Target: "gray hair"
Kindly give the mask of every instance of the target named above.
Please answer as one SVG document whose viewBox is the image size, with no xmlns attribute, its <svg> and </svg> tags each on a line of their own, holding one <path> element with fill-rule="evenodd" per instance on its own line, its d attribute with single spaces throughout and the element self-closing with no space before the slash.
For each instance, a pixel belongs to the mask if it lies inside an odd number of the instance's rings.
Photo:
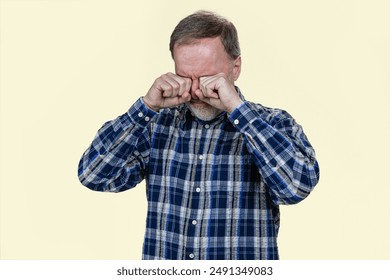
<svg viewBox="0 0 390 280">
<path fill-rule="evenodd" d="M 212 12 L 206 11 L 198 11 L 181 20 L 175 28 L 171 35 L 169 47 L 172 57 L 175 44 L 179 45 L 190 44 L 198 39 L 220 37 L 222 43 L 228 55 L 233 59 L 235 59 L 240 56 L 240 49 L 236 27 L 228 20 Z"/>
</svg>

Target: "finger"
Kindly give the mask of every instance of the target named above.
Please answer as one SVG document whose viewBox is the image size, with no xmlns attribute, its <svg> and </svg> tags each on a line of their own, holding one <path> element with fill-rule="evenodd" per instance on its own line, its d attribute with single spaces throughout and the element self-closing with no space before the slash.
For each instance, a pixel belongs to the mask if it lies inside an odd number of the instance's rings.
<svg viewBox="0 0 390 280">
<path fill-rule="evenodd" d="M 180 104 L 185 103 L 190 101 L 191 99 L 191 94 L 188 92 L 183 93 L 178 99 L 179 103 Z"/>
<path fill-rule="evenodd" d="M 187 92 L 189 93 L 191 87 L 192 81 L 191 79 L 184 77 L 182 77 L 172 73 L 169 73 L 169 78 L 176 82 L 174 83 L 179 85 L 179 87 L 177 93 L 178 96 L 180 96 L 184 93 Z"/>
<path fill-rule="evenodd" d="M 200 100 L 206 103 L 210 103 L 210 98 L 205 96 L 202 90 L 201 89 L 197 89 L 195 92 L 196 97 Z"/>
<path fill-rule="evenodd" d="M 190 92 L 192 80 L 188 78 L 184 78 L 171 73 L 167 73 L 162 75 L 156 79 L 151 87 L 145 97 L 146 102 L 148 102 L 149 107 L 156 108 L 156 112 L 160 108 L 175 106 L 182 103 L 188 102 L 191 99 Z M 182 98 L 174 99 L 179 96 Z"/>
<path fill-rule="evenodd" d="M 162 85 L 163 90 L 164 88 L 163 97 L 167 98 L 170 97 L 175 97 L 179 94 L 181 85 L 180 84 L 172 75 L 173 74 L 169 73 L 165 75 L 164 74 L 163 80 L 164 78 L 164 82 Z"/>
<path fill-rule="evenodd" d="M 221 109 L 221 100 L 217 98 L 212 98 L 206 97 L 200 89 L 199 89 L 195 91 L 196 96 L 203 102 L 204 102 L 215 108 Z"/>
<path fill-rule="evenodd" d="M 190 97 L 190 92 L 192 85 L 192 79 L 188 78 L 184 78 L 185 82 L 185 90 L 184 92 L 189 94 Z"/>
<path fill-rule="evenodd" d="M 173 97 L 169 98 L 165 98 L 164 101 L 163 106 L 164 108 L 176 106 L 190 101 L 191 97 L 192 96 L 188 93 L 185 93 L 180 96 Z"/>
<path fill-rule="evenodd" d="M 190 92 L 192 84 L 192 80 L 189 78 L 181 77 L 177 76 L 180 78 L 181 86 L 179 95 L 181 95 L 185 93 L 191 94 L 190 93 Z"/>
<path fill-rule="evenodd" d="M 160 96 L 164 96 L 165 95 L 170 96 L 171 94 L 172 89 L 170 84 L 167 80 L 167 74 L 165 74 L 156 79 L 153 85 L 153 89 L 154 88 L 159 92 Z"/>
<path fill-rule="evenodd" d="M 219 98 L 218 92 L 218 88 L 217 79 L 214 77 L 202 77 L 200 80 L 200 87 L 205 97 L 212 98 Z"/>
</svg>

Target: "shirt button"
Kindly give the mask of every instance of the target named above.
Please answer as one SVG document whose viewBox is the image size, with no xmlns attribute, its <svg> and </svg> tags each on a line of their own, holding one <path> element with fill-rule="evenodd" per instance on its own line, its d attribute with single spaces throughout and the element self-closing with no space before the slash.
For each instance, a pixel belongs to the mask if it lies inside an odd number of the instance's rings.
<svg viewBox="0 0 390 280">
<path fill-rule="evenodd" d="M 198 186 L 196 189 L 196 193 L 197 191 L 199 193 L 201 190 L 200 186 L 199 188 Z"/>
<path fill-rule="evenodd" d="M 195 220 L 193 220 L 192 223 L 193 225 L 197 225 L 197 221 Z"/>
<path fill-rule="evenodd" d="M 193 253 L 191 253 L 190 255 L 189 253 L 189 258 L 193 259 L 195 257 Z"/>
<path fill-rule="evenodd" d="M 207 129 L 211 128 L 210 127 L 210 125 L 209 124 L 205 124 L 204 128 L 205 127 Z"/>
<path fill-rule="evenodd" d="M 201 161 L 203 159 L 203 155 L 199 155 L 198 159 L 199 158 Z"/>
<path fill-rule="evenodd" d="M 138 115 L 138 117 L 141 117 L 139 118 L 143 117 L 143 113 L 141 112 L 139 112 Z"/>
<path fill-rule="evenodd" d="M 147 115 L 145 118 L 145 121 L 149 121 L 150 119 Z"/>
<path fill-rule="evenodd" d="M 239 124 L 239 120 L 237 118 L 235 121 L 234 119 L 234 124 L 237 125 Z"/>
</svg>

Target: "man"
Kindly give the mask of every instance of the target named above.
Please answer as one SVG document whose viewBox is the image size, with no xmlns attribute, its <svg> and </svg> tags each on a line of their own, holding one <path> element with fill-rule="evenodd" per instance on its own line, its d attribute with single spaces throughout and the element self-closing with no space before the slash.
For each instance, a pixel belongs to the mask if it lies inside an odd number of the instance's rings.
<svg viewBox="0 0 390 280">
<path fill-rule="evenodd" d="M 175 65 L 176 74 L 168 73 L 157 78 L 145 96 L 138 99 L 127 112 L 102 127 L 91 145 L 84 154 L 79 165 L 79 178 L 82 184 L 93 190 L 100 191 L 120 192 L 130 189 L 145 179 L 148 204 L 146 230 L 143 248 L 143 259 L 278 259 L 277 237 L 279 226 L 279 204 L 296 204 L 307 197 L 319 180 L 319 169 L 314 152 L 301 128 L 287 112 L 262 106 L 245 100 L 238 87 L 234 85 L 240 74 L 241 66 L 240 50 L 236 30 L 232 23 L 213 13 L 201 11 L 184 18 L 176 27 L 171 36 L 170 49 Z"/>
</svg>

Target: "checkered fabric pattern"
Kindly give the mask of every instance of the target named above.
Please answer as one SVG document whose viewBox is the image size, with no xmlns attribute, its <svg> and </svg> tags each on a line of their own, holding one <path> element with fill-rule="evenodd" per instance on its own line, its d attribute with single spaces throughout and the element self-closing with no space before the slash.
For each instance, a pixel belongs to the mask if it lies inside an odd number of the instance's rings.
<svg viewBox="0 0 390 280">
<path fill-rule="evenodd" d="M 286 111 L 266 107 L 246 101 L 230 114 L 223 113 L 211 121 L 203 121 L 194 117 L 186 105 L 161 110 L 157 113 L 149 109 L 140 98 L 126 113 L 103 125 L 94 140 L 81 159 L 78 172 L 81 183 L 95 191 L 121 192 L 132 188 L 145 178 L 148 204 L 145 238 L 143 248 L 143 259 L 278 259 L 277 237 L 279 228 L 279 204 L 296 204 L 307 197 L 319 180 L 319 167 L 313 150 L 302 129 Z"/>
</svg>

